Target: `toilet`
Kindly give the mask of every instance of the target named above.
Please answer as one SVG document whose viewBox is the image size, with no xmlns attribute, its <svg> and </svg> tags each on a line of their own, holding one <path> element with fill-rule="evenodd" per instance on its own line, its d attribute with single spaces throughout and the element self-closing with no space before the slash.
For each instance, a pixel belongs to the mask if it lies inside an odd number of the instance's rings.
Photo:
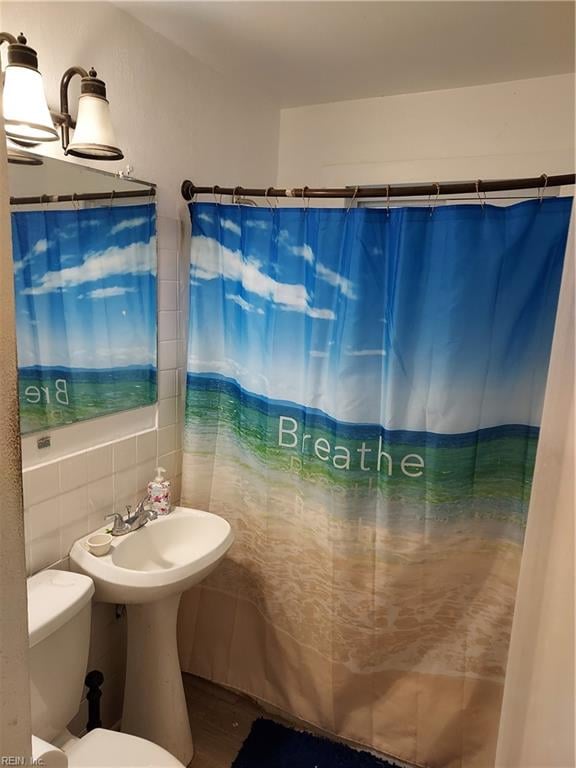
<svg viewBox="0 0 576 768">
<path fill-rule="evenodd" d="M 55 570 L 45 570 L 27 579 L 30 660 L 31 707 L 34 757 L 41 758 L 45 768 L 174 768 L 185 768 L 182 764 L 164 749 L 142 738 L 104 729 L 94 729 L 82 738 L 76 738 L 65 728 L 77 712 L 83 690 L 89 651 L 91 612 L 91 601 L 95 586 L 90 578 L 81 574 Z"/>
</svg>

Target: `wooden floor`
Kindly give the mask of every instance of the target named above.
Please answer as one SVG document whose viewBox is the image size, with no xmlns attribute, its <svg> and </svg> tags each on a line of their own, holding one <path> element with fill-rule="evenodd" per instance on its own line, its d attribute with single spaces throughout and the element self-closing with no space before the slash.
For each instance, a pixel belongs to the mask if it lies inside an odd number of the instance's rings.
<svg viewBox="0 0 576 768">
<path fill-rule="evenodd" d="M 263 716 L 281 723 L 324 736 L 328 735 L 305 723 L 296 720 L 290 721 L 267 713 L 255 702 L 247 697 L 191 675 L 184 673 L 183 678 L 195 750 L 195 754 L 189 768 L 230 768 L 250 730 L 254 720 Z"/>
<path fill-rule="evenodd" d="M 253 721 L 263 714 L 261 708 L 250 699 L 188 674 L 183 674 L 184 684 L 195 750 L 194 757 L 190 764 L 191 768 L 229 768 L 240 749 L 251 728 Z"/>
<path fill-rule="evenodd" d="M 194 757 L 188 768 L 230 768 L 250 730 L 255 719 L 264 716 L 277 722 L 327 738 L 343 742 L 354 748 L 359 748 L 352 743 L 339 739 L 303 721 L 274 715 L 266 711 L 250 698 L 184 672 L 183 679 L 195 750 Z M 395 764 L 411 767 L 399 761 Z M 373 754 L 386 760 L 384 755 Z"/>
</svg>

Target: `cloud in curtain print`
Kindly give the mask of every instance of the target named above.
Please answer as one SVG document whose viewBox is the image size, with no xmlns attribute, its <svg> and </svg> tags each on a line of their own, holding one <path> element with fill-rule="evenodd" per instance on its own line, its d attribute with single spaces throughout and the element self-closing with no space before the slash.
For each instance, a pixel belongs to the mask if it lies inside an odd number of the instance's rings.
<svg viewBox="0 0 576 768">
<path fill-rule="evenodd" d="M 110 230 L 110 234 L 114 235 L 127 229 L 131 229 L 139 227 L 147 223 L 147 218 L 143 217 L 135 217 L 133 218 L 124 220 L 113 226 Z"/>
<path fill-rule="evenodd" d="M 264 314 L 264 310 L 261 308 L 257 308 L 252 304 L 246 300 L 242 296 L 235 294 L 226 294 L 226 299 L 230 300 L 234 302 L 244 310 L 248 312 L 255 312 L 259 314 Z"/>
<path fill-rule="evenodd" d="M 310 306 L 310 297 L 305 286 L 301 284 L 283 283 L 272 278 L 261 269 L 261 264 L 255 260 L 245 259 L 241 251 L 228 248 L 215 239 L 204 236 L 194 236 L 192 247 L 192 262 L 191 277 L 198 281 L 209 281 L 220 277 L 241 283 L 244 290 L 266 300 L 271 300 L 280 310 L 300 312 L 317 319 L 332 320 L 336 317 L 331 309 Z"/>
<path fill-rule="evenodd" d="M 98 288 L 88 292 L 86 295 L 82 294 L 77 297 L 81 299 L 85 297 L 92 299 L 103 299 L 111 297 L 120 296 L 135 292 L 135 288 L 131 287 L 112 286 L 105 288 Z"/>
<path fill-rule="evenodd" d="M 320 279 L 324 280 L 329 284 L 337 288 L 349 299 L 355 299 L 357 298 L 351 281 L 329 268 L 317 262 L 316 267 L 316 274 Z"/>
<path fill-rule="evenodd" d="M 356 357 L 374 357 L 378 356 L 383 357 L 387 354 L 385 349 L 360 349 L 356 350 L 347 350 L 345 353 L 346 355 Z"/>
<path fill-rule="evenodd" d="M 99 281 L 109 277 L 129 274 L 133 275 L 149 273 L 155 273 L 155 245 L 152 240 L 150 243 L 136 242 L 124 247 L 112 246 L 101 252 L 89 253 L 80 265 L 69 267 L 59 270 L 47 271 L 37 279 L 37 285 L 22 289 L 21 294 L 26 295 L 38 295 L 71 288 L 89 282 Z"/>
<path fill-rule="evenodd" d="M 220 224 L 223 229 L 228 230 L 233 233 L 239 236 L 241 235 L 241 229 L 239 225 L 232 221 L 228 219 L 220 218 Z"/>
<path fill-rule="evenodd" d="M 42 238 L 36 242 L 32 249 L 32 254 L 38 254 L 43 253 L 47 251 L 49 246 L 49 242 L 46 238 Z"/>
</svg>

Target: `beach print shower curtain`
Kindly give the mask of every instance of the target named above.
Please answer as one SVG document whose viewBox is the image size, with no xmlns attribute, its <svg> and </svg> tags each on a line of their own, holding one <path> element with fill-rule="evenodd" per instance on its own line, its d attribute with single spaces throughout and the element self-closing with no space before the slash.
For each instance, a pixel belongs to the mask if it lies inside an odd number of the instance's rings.
<svg viewBox="0 0 576 768">
<path fill-rule="evenodd" d="M 60 210 L 48 208 L 12 212 L 12 224 L 21 428 L 23 434 L 51 428 L 154 403 L 156 399 L 156 230 L 155 205 L 107 206 Z"/>
<path fill-rule="evenodd" d="M 570 198 L 535 200 L 505 207 L 467 205 L 386 209 L 276 209 L 208 204 L 192 204 L 191 299 L 182 501 L 228 518 L 237 537 L 227 557 L 202 585 L 183 596 L 179 630 L 183 669 L 241 691 L 338 735 L 409 762 L 438 767 L 488 768 L 493 762 L 510 630 L 571 204 Z"/>
</svg>

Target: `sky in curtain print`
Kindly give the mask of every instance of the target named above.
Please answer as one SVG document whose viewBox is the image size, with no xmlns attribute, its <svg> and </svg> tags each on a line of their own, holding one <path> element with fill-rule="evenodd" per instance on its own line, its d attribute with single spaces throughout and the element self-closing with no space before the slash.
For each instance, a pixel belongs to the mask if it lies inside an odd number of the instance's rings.
<svg viewBox="0 0 576 768">
<path fill-rule="evenodd" d="M 436 209 L 432 217 L 427 208 L 367 209 L 299 209 L 197 204 L 190 207 L 193 221 L 189 371 L 228 375 L 253 392 L 318 408 L 342 420 L 377 423 L 390 427 L 445 432 L 460 432 L 503 423 L 538 424 L 544 387 L 571 201 L 566 198 L 504 207 L 449 206 Z"/>
<path fill-rule="evenodd" d="M 155 209 L 153 205 L 127 206 L 107 206 L 74 210 L 55 210 L 19 211 L 12 214 L 12 233 L 15 282 L 19 365 L 65 366 L 75 368 L 111 368 L 132 365 L 148 365 L 156 363 L 156 264 Z"/>
</svg>

